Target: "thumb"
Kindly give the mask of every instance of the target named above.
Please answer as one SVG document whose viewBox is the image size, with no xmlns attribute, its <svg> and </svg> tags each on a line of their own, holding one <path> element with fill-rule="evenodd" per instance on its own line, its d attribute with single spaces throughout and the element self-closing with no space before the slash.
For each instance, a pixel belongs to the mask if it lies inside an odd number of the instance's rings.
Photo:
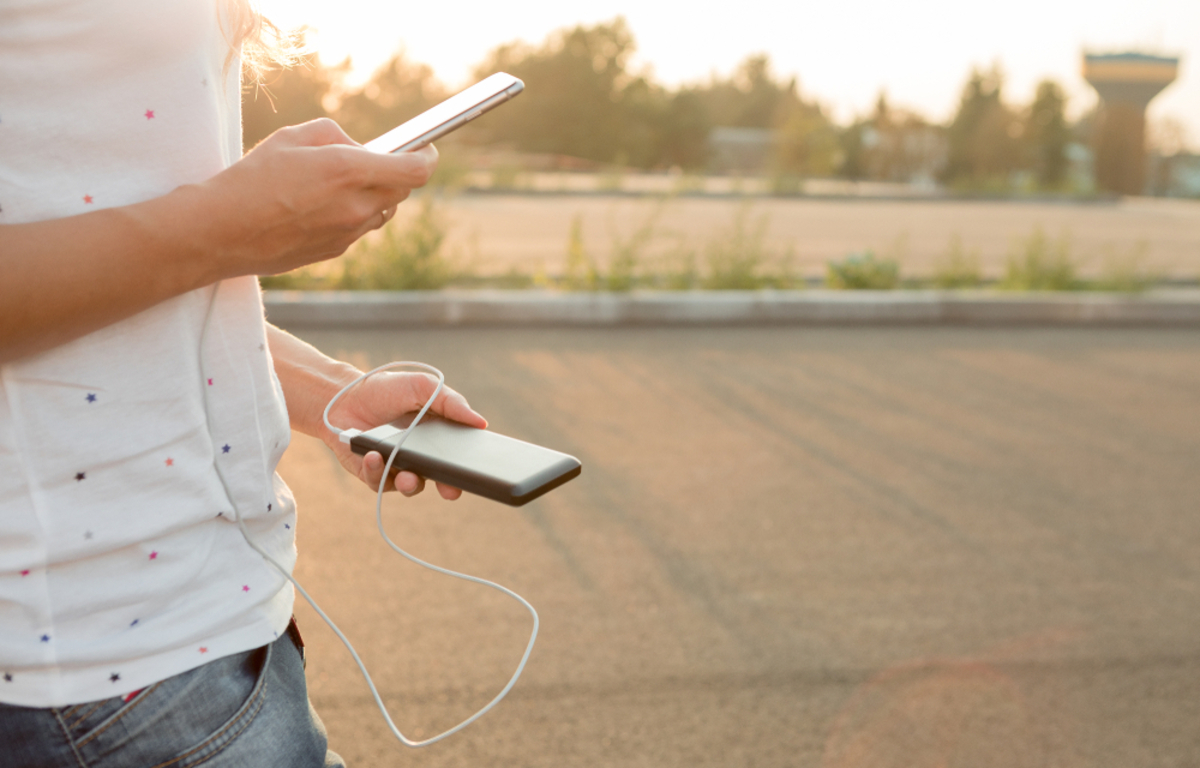
<svg viewBox="0 0 1200 768">
<path fill-rule="evenodd" d="M 319 118 L 310 121 L 278 130 L 267 141 L 277 137 L 281 141 L 293 146 L 315 146 L 338 145 L 360 146 L 357 142 L 350 138 L 336 122 L 328 118 Z"/>
</svg>

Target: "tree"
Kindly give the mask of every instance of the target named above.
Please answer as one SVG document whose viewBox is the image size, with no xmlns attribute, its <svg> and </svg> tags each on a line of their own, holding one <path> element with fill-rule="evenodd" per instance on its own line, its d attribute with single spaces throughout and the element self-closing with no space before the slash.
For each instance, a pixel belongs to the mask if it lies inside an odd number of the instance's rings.
<svg viewBox="0 0 1200 768">
<path fill-rule="evenodd" d="M 797 176 L 830 176 L 836 171 L 840 157 L 840 150 L 837 130 L 819 105 L 799 102 L 794 104 L 778 129 L 776 144 L 776 173 Z"/>
<path fill-rule="evenodd" d="M 1051 189 L 1061 187 L 1065 181 L 1068 164 L 1066 150 L 1071 137 L 1071 131 L 1065 116 L 1066 97 L 1062 88 L 1055 81 L 1045 80 L 1038 85 L 1035 98 L 1025 119 L 1024 136 L 1032 167 L 1040 186 Z"/>
<path fill-rule="evenodd" d="M 797 84 L 794 78 L 787 82 L 777 82 L 773 76 L 767 54 L 756 54 L 746 58 L 729 79 L 713 78 L 710 83 L 696 91 L 714 125 L 726 127 L 777 128 L 792 115 L 792 109 L 801 101 L 798 95 Z"/>
<path fill-rule="evenodd" d="M 632 145 L 652 134 L 658 109 L 667 102 L 659 88 L 629 74 L 626 67 L 635 42 L 623 18 L 618 19 L 590 27 L 578 26 L 553 34 L 539 49 L 515 43 L 497 47 L 476 71 L 478 77 L 502 69 L 524 80 L 528 87 L 519 109 L 499 110 L 481 124 L 477 134 L 480 141 L 506 142 L 523 151 L 569 155 L 601 162 L 628 161 L 632 155 L 643 155 Z"/>
<path fill-rule="evenodd" d="M 958 186 L 975 187 L 1006 187 L 1011 173 L 1020 167 L 1022 122 L 1002 101 L 1003 76 L 997 66 L 988 71 L 973 70 L 963 91 L 958 110 L 947 131 L 948 149 L 948 160 L 944 176 L 945 180 Z"/>
<path fill-rule="evenodd" d="M 710 115 L 706 112 L 702 99 L 694 89 L 684 88 L 669 96 L 666 108 L 662 113 L 657 147 L 658 163 L 670 167 L 678 167 L 688 170 L 701 170 L 707 163 L 709 154 L 708 137 L 712 124 Z"/>
<path fill-rule="evenodd" d="M 448 95 L 442 85 L 436 80 L 429 66 L 408 62 L 402 53 L 398 53 L 377 70 L 362 88 L 343 97 L 335 117 L 350 136 L 361 142 L 369 141 L 439 102 Z"/>
<path fill-rule="evenodd" d="M 931 124 L 918 114 L 907 110 L 894 108 L 888 102 L 886 94 L 880 93 L 872 116 L 857 121 L 842 133 L 840 143 L 844 153 L 840 172 L 848 178 L 900 182 L 912 182 L 918 179 L 927 179 L 941 170 L 945 157 L 945 128 Z"/>
</svg>

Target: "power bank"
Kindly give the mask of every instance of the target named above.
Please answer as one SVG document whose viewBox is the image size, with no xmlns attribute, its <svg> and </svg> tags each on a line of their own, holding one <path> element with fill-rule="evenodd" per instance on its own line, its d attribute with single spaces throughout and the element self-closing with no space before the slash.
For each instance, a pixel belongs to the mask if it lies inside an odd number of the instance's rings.
<svg viewBox="0 0 1200 768">
<path fill-rule="evenodd" d="M 464 491 L 513 506 L 520 506 L 569 481 L 581 473 L 581 463 L 573 456 L 493 432 L 466 426 L 428 413 L 404 441 L 390 471 L 409 470 L 428 479 L 448 484 Z M 376 450 L 386 459 L 394 449 L 399 437 L 411 422 L 413 413 L 399 420 L 364 432 L 352 438 L 349 445 L 356 454 L 362 455 Z"/>
</svg>

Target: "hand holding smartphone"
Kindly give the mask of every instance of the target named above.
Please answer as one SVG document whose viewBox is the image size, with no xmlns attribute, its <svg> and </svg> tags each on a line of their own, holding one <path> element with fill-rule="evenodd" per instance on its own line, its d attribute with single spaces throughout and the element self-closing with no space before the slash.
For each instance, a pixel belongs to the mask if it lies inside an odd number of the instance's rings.
<svg viewBox="0 0 1200 768">
<path fill-rule="evenodd" d="M 496 73 L 457 94 L 364 145 L 366 149 L 383 154 L 416 150 L 446 135 L 519 94 L 525 88 L 522 80 L 505 73 Z"/>
</svg>

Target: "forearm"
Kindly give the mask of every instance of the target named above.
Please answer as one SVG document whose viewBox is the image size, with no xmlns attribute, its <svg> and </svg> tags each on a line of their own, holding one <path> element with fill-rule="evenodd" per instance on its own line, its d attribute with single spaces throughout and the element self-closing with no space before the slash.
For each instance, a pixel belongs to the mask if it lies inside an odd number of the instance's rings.
<svg viewBox="0 0 1200 768">
<path fill-rule="evenodd" d="M 433 146 L 400 155 L 379 155 L 361 149 L 328 119 L 278 131 L 229 168 L 199 184 L 182 186 L 165 196 L 133 205 L 43 222 L 0 226 L 0 363 L 48 349 L 135 314 L 169 298 L 229 277 L 251 274 L 274 274 L 338 255 L 363 234 L 384 225 L 413 187 L 425 184 L 437 163 Z"/>
<path fill-rule="evenodd" d="M 135 314 L 162 301 L 223 278 L 222 266 L 203 242 L 206 233 L 194 223 L 204 215 L 196 209 L 198 191 L 192 187 L 183 187 L 167 195 L 143 203 L 54 220 L 0 226 L 0 363 L 48 349 Z"/>
<path fill-rule="evenodd" d="M 324 409 L 337 392 L 362 372 L 351 365 L 331 359 L 307 343 L 268 323 L 267 335 L 276 373 L 282 386 L 292 428 L 302 433 L 326 440 L 331 436 L 321 420 Z"/>
</svg>

